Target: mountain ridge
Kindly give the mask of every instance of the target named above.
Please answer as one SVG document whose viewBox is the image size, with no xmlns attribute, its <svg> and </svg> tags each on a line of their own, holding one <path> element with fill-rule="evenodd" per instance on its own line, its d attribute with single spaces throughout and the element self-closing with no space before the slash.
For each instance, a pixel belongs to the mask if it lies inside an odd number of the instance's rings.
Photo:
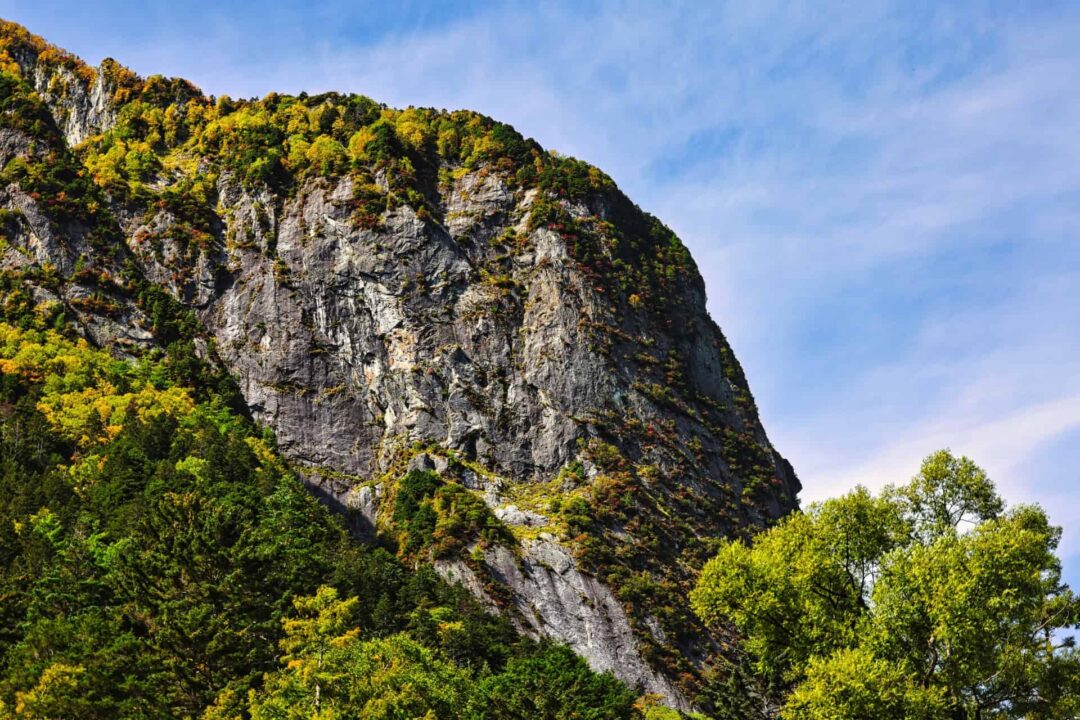
<svg viewBox="0 0 1080 720">
<path fill-rule="evenodd" d="M 358 95 L 270 96 L 256 100 L 211 99 L 185 80 L 137 76 L 109 59 L 96 70 L 9 22 L 0 27 L 0 64 L 7 82 L 0 134 L 5 275 L 37 304 L 54 303 L 92 342 L 133 358 L 155 349 L 188 352 L 227 373 L 236 404 L 275 432 L 280 449 L 313 489 L 349 516 L 359 535 L 388 539 L 408 562 L 428 562 L 516 621 L 521 631 L 566 642 L 593 665 L 689 710 L 714 666 L 723 638 L 711 636 L 684 606 L 686 589 L 720 537 L 752 532 L 797 507 L 798 478 L 768 441 L 740 366 L 722 333 L 705 311 L 705 286 L 687 250 L 669 229 L 639 209 L 598 169 L 548 152 L 503 124 L 469 111 L 394 110 Z M 408 477 L 437 476 L 404 511 Z M 428 527 L 417 516 L 425 506 L 436 518 Z"/>
</svg>

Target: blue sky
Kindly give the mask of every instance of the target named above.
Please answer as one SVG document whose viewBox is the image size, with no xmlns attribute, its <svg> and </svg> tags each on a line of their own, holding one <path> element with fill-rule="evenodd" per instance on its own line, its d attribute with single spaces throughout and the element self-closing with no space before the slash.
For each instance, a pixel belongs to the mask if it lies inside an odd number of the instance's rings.
<svg viewBox="0 0 1080 720">
<path fill-rule="evenodd" d="M 1066 530 L 1062 549 L 1074 586 L 1080 581 L 1080 96 L 1080 5 L 1054 2 L 660 3 L 575 2 L 525 3 L 316 2 L 285 4 L 238 2 L 0 2 L 0 13 L 95 63 L 110 55 L 141 72 L 186 76 L 209 93 L 248 97 L 275 91 L 355 90 L 396 106 L 468 107 L 509 122 L 544 145 L 600 165 L 638 202 L 670 224 L 691 248 L 706 279 L 712 314 L 726 331 L 746 369 L 771 437 L 804 479 L 806 500 L 834 495 L 860 482 L 874 487 L 911 476 L 923 455 L 946 445 L 984 465 L 1010 501 L 1039 501 Z"/>
</svg>

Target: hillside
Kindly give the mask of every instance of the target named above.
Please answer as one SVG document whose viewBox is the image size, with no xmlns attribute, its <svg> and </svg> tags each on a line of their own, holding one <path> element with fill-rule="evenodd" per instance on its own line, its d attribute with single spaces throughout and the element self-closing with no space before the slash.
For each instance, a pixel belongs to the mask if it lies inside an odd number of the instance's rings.
<svg viewBox="0 0 1080 720">
<path fill-rule="evenodd" d="M 107 607 L 133 648 L 155 641 L 188 664 L 191 688 L 180 702 L 191 716 L 272 671 L 280 658 L 277 629 L 295 598 L 316 595 L 319 585 L 395 608 L 387 621 L 360 621 L 373 638 L 408 629 L 415 642 L 449 656 L 447 673 L 480 671 L 493 675 L 538 653 L 558 651 L 505 632 L 566 643 L 595 669 L 684 711 L 706 706 L 725 638 L 709 631 L 688 610 L 687 593 L 704 563 L 725 538 L 752 533 L 796 508 L 799 486 L 791 466 L 770 446 L 743 373 L 719 327 L 705 311 L 704 285 L 686 248 L 667 227 L 635 206 L 601 170 L 543 149 L 508 126 L 469 111 L 396 110 L 357 95 L 208 97 L 185 80 L 137 76 L 110 59 L 95 69 L 9 22 L 0 27 L 0 314 L 7 344 L 3 360 L 5 437 L 23 443 L 33 422 L 42 443 L 5 456 L 11 528 L 30 528 L 50 542 L 35 566 L 29 532 L 5 529 L 7 577 L 23 578 L 5 605 L 6 668 L 26 668 L 6 685 L 4 703 L 34 690 L 36 682 L 79 683 L 72 669 L 97 663 L 76 647 L 58 654 L 57 667 L 26 645 L 36 618 L 62 607 L 35 605 L 35 592 L 58 602 L 33 576 L 83 567 L 63 553 L 90 553 L 103 569 L 86 579 L 106 600 L 77 594 L 65 610 Z M 154 603 L 170 598 L 180 544 L 208 574 L 198 581 L 213 601 L 184 611 L 190 627 L 161 638 L 156 612 L 174 616 L 136 593 L 142 581 Z M 243 641 L 200 657 L 171 644 L 195 638 L 205 612 L 234 624 Z M 260 539 L 228 562 L 237 572 L 209 572 L 249 531 Z M 247 514 L 241 532 L 201 505 L 229 500 L 219 512 Z M 448 648 L 443 627 L 465 627 L 472 646 Z M 296 493 L 294 476 L 336 512 L 332 517 Z M 412 624 L 422 608 L 437 629 Z M 589 674 L 605 698 L 619 693 Z"/>
</svg>

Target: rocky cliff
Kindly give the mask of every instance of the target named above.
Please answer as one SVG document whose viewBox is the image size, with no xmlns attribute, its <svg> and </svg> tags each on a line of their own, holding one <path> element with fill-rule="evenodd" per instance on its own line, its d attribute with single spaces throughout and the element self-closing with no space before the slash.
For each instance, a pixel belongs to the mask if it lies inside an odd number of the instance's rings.
<svg viewBox="0 0 1080 720">
<path fill-rule="evenodd" d="M 706 313 L 704 285 L 687 251 L 669 229 L 631 203 L 601 171 L 547 151 L 506 126 L 474 113 L 387 108 L 359 95 L 279 96 L 247 101 L 208 97 L 183 80 L 137 77 L 111 60 L 94 69 L 12 24 L 0 27 L 0 226 L 5 304 L 33 304 L 76 320 L 89 340 L 128 356 L 190 349 L 229 374 L 250 414 L 274 432 L 279 447 L 314 490 L 347 515 L 360 536 L 390 545 L 412 562 L 428 562 L 514 619 L 522 631 L 563 640 L 599 668 L 687 709 L 721 647 L 687 612 L 685 591 L 718 538 L 750 531 L 797 507 L 798 479 L 767 439 L 742 372 L 721 331 Z M 424 475 L 483 501 L 498 532 L 478 532 L 471 515 L 433 495 L 434 530 L 420 543 L 419 519 L 402 514 L 402 478 Z"/>
</svg>

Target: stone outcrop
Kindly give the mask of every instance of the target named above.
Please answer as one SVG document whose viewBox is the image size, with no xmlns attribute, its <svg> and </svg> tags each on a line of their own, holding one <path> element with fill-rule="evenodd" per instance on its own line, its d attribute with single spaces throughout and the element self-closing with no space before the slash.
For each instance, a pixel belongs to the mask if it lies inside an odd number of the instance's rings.
<svg viewBox="0 0 1080 720">
<path fill-rule="evenodd" d="M 642 659 L 635 636 L 622 605 L 605 585 L 579 570 L 573 558 L 553 536 L 546 535 L 523 543 L 518 557 L 505 546 L 497 546 L 484 553 L 484 563 L 497 580 L 513 589 L 514 617 L 520 630 L 535 637 L 550 637 L 565 642 L 596 670 L 611 672 L 644 691 L 664 697 L 681 710 L 690 711 L 692 707 L 670 680 L 659 673 Z M 479 596 L 486 597 L 483 583 L 469 566 L 460 560 L 436 562 L 436 569 L 450 581 L 462 584 Z"/>
</svg>

